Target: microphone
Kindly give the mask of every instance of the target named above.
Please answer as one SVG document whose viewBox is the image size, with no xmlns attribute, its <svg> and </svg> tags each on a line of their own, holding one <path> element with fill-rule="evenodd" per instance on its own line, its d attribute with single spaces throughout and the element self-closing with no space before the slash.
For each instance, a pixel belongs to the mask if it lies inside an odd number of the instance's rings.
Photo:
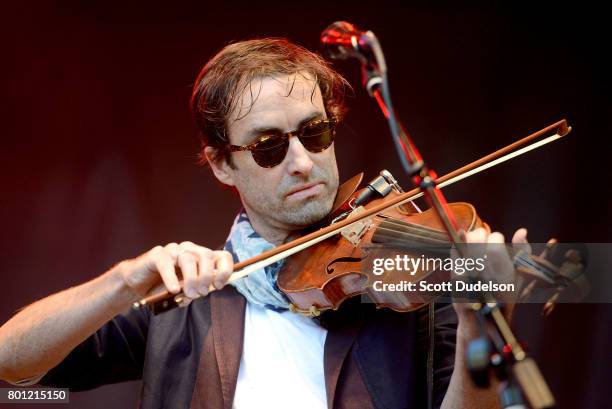
<svg viewBox="0 0 612 409">
<path fill-rule="evenodd" d="M 370 181 L 366 187 L 355 200 L 353 204 L 356 207 L 363 205 L 367 203 L 377 197 L 384 197 L 388 195 L 391 191 L 394 185 L 387 178 L 390 174 L 392 179 L 394 177 L 386 170 L 381 171 L 379 176 Z"/>
<path fill-rule="evenodd" d="M 367 62 L 368 58 L 371 53 L 371 41 L 374 34 L 369 31 L 362 31 L 352 24 L 345 21 L 337 21 L 328 26 L 321 34 L 320 40 L 323 47 L 326 51 L 330 58 L 335 59 L 357 58 L 363 62 Z"/>
<path fill-rule="evenodd" d="M 327 55 L 332 59 L 342 59 L 355 58 L 359 60 L 362 66 L 362 80 L 363 84 L 370 94 L 374 96 L 373 91 L 383 84 L 383 78 L 386 74 L 386 65 L 380 45 L 375 35 L 372 31 L 363 31 L 359 29 L 354 25 L 345 21 L 337 21 L 328 26 L 322 33 L 320 39 L 321 44 Z"/>
</svg>

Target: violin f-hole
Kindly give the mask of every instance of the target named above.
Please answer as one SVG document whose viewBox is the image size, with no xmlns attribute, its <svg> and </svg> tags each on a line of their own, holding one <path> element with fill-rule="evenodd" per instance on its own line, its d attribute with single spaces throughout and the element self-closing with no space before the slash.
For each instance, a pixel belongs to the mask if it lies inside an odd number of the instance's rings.
<svg viewBox="0 0 612 409">
<path fill-rule="evenodd" d="M 328 264 L 327 263 L 326 270 L 327 274 L 334 274 L 335 270 L 334 265 L 338 264 L 339 263 L 352 263 L 361 262 L 366 259 L 369 255 L 366 255 L 362 257 L 341 257 L 334 260 Z"/>
</svg>

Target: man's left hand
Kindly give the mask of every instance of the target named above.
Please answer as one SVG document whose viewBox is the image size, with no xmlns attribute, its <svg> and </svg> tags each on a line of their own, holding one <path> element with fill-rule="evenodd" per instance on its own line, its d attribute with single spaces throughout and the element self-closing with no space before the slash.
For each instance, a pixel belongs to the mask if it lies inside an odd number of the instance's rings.
<svg viewBox="0 0 612 409">
<path fill-rule="evenodd" d="M 504 244 L 504 236 L 498 232 L 488 233 L 483 227 L 464 234 L 466 243 L 481 243 L 486 245 L 483 248 L 487 257 L 487 270 L 485 274 L 492 278 L 496 277 L 501 278 L 503 282 L 516 282 L 516 270 L 513 262 Z M 468 340 L 478 336 L 480 329 L 476 317 L 471 308 L 471 304 L 463 302 L 461 303 L 457 302 L 453 304 L 459 319 L 458 336 Z M 512 240 L 513 247 L 518 248 L 530 254 L 531 254 L 531 248 L 527 240 L 527 229 L 521 228 L 514 233 Z M 511 303 L 505 303 L 504 313 L 508 321 L 511 317 L 515 305 Z"/>
</svg>

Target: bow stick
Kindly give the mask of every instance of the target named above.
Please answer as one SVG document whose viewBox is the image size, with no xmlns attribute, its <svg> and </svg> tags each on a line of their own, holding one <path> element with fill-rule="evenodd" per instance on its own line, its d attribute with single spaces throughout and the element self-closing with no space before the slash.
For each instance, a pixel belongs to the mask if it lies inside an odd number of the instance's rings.
<svg viewBox="0 0 612 409">
<path fill-rule="evenodd" d="M 331 237 L 347 227 L 364 219 L 374 216 L 383 211 L 396 207 L 423 196 L 420 188 L 415 188 L 387 201 L 355 215 L 325 227 L 248 259 L 235 264 L 234 271 L 228 280 L 230 282 L 240 279 L 255 271 L 265 267 L 299 252 Z M 490 168 L 557 140 L 569 134 L 571 129 L 566 120 L 562 119 L 505 147 L 444 175 L 436 179 L 436 184 L 439 189 L 445 187 Z M 183 293 L 173 294 L 167 291 L 156 293 L 133 304 L 135 308 L 154 304 L 171 299 L 180 304 L 184 298 Z M 556 133 L 539 140 L 537 139 L 552 132 Z M 211 285 L 208 290 L 215 291 L 215 287 Z"/>
</svg>

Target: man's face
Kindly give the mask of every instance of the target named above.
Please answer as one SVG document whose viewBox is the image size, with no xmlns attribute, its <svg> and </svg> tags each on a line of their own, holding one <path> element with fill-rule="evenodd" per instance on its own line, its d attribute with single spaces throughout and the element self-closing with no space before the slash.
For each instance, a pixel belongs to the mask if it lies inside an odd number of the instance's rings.
<svg viewBox="0 0 612 409">
<path fill-rule="evenodd" d="M 236 187 L 244 205 L 255 228 L 288 231 L 299 229 L 318 221 L 328 214 L 331 209 L 338 186 L 338 173 L 333 145 L 322 152 L 314 153 L 307 151 L 297 137 L 290 137 L 288 152 L 282 163 L 272 168 L 263 168 L 256 163 L 249 151 L 230 152 L 233 168 L 224 161 L 214 166 L 215 173 L 222 182 Z M 310 121 L 327 118 L 320 89 L 308 75 L 297 75 L 269 77 L 252 80 L 251 87 L 247 86 L 230 117 L 228 128 L 230 142 L 235 145 L 248 145 L 264 134 L 268 134 L 272 131 L 288 132 L 297 130 Z"/>
</svg>

